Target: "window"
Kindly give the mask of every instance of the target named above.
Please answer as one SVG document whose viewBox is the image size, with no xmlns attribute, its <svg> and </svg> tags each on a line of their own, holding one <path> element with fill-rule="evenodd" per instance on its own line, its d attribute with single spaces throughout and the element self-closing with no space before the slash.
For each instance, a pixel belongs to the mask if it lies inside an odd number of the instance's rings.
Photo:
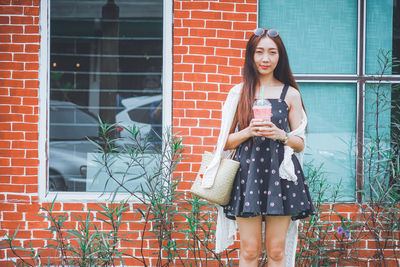
<svg viewBox="0 0 400 267">
<path fill-rule="evenodd" d="M 55 0 L 48 3 L 42 1 L 44 9 L 48 12 L 49 22 L 44 21 L 43 17 L 47 17 L 44 10 L 41 15 L 44 38 L 48 43 L 42 41 L 42 47 L 47 45 L 50 52 L 42 52 L 42 62 L 47 61 L 46 68 L 42 67 L 41 71 L 49 73 L 46 88 L 40 88 L 47 97 L 48 134 L 47 132 L 48 162 L 46 169 L 46 189 L 41 192 L 103 192 L 106 177 L 100 174 L 94 183 L 92 178 L 100 167 L 93 162 L 96 155 L 96 148 L 87 138 L 97 141 L 99 137 L 98 116 L 105 122 L 125 126 L 137 125 L 144 136 L 152 136 L 154 145 L 160 145 L 161 141 L 156 135 L 162 135 L 162 127 L 170 124 L 169 100 L 164 98 L 171 89 L 170 81 L 172 76 L 165 64 L 171 64 L 170 55 L 164 56 L 164 51 L 171 46 L 171 33 L 167 26 L 171 25 L 172 21 L 170 17 L 164 17 L 165 11 L 170 11 L 171 4 L 163 5 L 163 0 L 136 1 L 122 0 L 98 0 L 90 1 L 68 0 Z M 125 137 L 128 133 L 122 126 L 116 136 Z M 112 191 L 113 187 L 109 185 L 108 190 Z"/>
<path fill-rule="evenodd" d="M 297 1 L 259 0 L 259 27 L 278 29 L 287 49 L 292 69 L 298 82 L 309 119 L 307 148 L 304 162 L 312 161 L 317 166 L 322 163 L 326 178 L 330 184 L 336 184 L 342 178 L 342 188 L 340 201 L 363 201 L 363 196 L 359 193 L 364 183 L 363 161 L 359 159 L 364 153 L 363 146 L 367 143 L 371 125 L 376 125 L 370 112 L 372 91 L 368 89 L 369 84 L 373 84 L 379 70 L 377 59 L 379 49 L 391 50 L 394 57 L 400 58 L 400 1 L 358 0 L 323 0 Z M 398 98 L 398 93 L 389 89 L 400 80 L 400 67 L 387 70 L 384 90 L 387 90 L 388 99 Z M 392 110 L 388 108 L 380 116 L 380 124 L 389 136 Z"/>
</svg>

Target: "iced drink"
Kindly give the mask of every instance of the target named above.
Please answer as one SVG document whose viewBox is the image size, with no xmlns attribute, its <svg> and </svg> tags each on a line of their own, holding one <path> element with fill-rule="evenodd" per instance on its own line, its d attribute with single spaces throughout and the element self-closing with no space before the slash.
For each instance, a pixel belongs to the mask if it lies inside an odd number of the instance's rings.
<svg viewBox="0 0 400 267">
<path fill-rule="evenodd" d="M 271 117 L 271 104 L 268 100 L 264 99 L 258 99 L 260 100 L 256 100 L 253 106 L 253 110 L 254 118 L 259 119 L 261 119 L 265 121 L 270 121 Z"/>
</svg>

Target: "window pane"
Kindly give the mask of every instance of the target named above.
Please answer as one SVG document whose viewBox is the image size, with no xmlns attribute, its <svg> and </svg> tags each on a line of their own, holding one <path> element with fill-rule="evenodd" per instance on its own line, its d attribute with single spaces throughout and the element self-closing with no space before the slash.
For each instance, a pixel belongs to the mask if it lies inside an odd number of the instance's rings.
<svg viewBox="0 0 400 267">
<path fill-rule="evenodd" d="M 278 29 L 288 52 L 289 58 L 293 72 L 297 74 L 356 74 L 357 29 L 357 1 L 339 0 L 310 0 L 302 1 L 290 0 L 286 1 L 276 0 L 260 0 L 259 23 L 260 27 Z"/>
<path fill-rule="evenodd" d="M 356 84 L 329 84 L 307 83 L 300 83 L 300 89 L 308 117 L 308 128 L 307 141 L 304 159 L 306 174 L 308 169 L 307 163 L 312 161 L 312 166 L 317 168 L 322 164 L 322 169 L 328 185 L 334 186 L 338 184 L 340 179 L 342 179 L 342 183 L 339 194 L 339 200 L 344 201 L 351 201 L 355 200 L 355 159 L 356 111 Z M 332 199 L 332 192 L 325 192 L 325 197 Z"/>
<path fill-rule="evenodd" d="M 386 51 L 392 50 L 394 56 L 400 59 L 400 0 L 389 1 L 373 0 L 367 0 L 367 9 L 366 56 L 366 73 L 370 74 L 374 74 L 380 71 L 380 69 L 377 57 L 379 49 L 383 49 Z M 386 72 L 386 74 L 400 74 L 400 68 L 398 67 L 394 69 L 389 68 Z"/>
<path fill-rule="evenodd" d="M 105 184 L 106 177 L 100 174 L 95 185 L 92 181 L 100 166 L 93 161 L 96 155 L 96 147 L 87 138 L 98 141 L 99 137 L 98 116 L 106 123 L 118 123 L 120 131 L 113 137 L 126 137 L 129 133 L 122 127 L 135 125 L 140 128 L 143 136 L 151 136 L 154 145 L 160 145 L 161 141 L 156 135 L 162 135 L 162 90 L 161 86 L 163 34 L 162 0 L 137 1 L 115 0 L 96 0 L 90 1 L 68 0 L 51 0 L 50 69 L 50 120 L 49 191 L 102 191 Z M 117 141 L 117 146 L 128 145 L 130 141 Z M 113 190 L 111 185 L 107 190 Z"/>
</svg>

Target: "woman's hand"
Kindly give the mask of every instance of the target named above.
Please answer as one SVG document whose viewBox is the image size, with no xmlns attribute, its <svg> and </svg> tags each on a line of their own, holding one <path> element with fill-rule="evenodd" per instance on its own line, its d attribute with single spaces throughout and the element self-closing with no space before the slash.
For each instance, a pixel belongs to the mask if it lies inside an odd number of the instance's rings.
<svg viewBox="0 0 400 267">
<path fill-rule="evenodd" d="M 253 118 L 250 122 L 249 126 L 247 128 L 247 135 L 250 137 L 258 136 L 262 136 L 261 132 L 263 128 L 269 127 L 270 123 L 265 121 L 261 119 L 255 119 Z"/>
<path fill-rule="evenodd" d="M 270 122 L 265 122 L 264 124 L 265 126 L 260 128 L 258 132 L 260 135 L 270 139 L 277 140 L 284 140 L 285 138 L 285 131 L 277 127 L 274 123 Z"/>
</svg>

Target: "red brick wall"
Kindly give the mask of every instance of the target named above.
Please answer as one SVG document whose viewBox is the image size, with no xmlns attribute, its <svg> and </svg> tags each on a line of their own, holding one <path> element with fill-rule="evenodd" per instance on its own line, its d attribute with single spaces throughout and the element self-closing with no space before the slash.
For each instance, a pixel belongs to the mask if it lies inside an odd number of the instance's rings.
<svg viewBox="0 0 400 267">
<path fill-rule="evenodd" d="M 183 161 L 178 168 L 176 175 L 184 177 L 178 188 L 182 190 L 189 189 L 198 169 L 202 154 L 205 150 L 212 151 L 218 138 L 222 105 L 230 88 L 241 81 L 241 67 L 243 63 L 246 41 L 250 33 L 257 25 L 257 0 L 182 1 L 174 0 L 173 75 L 173 121 L 174 131 L 183 137 L 186 148 Z M 46 238 L 53 238 L 51 234 L 43 229 L 50 225 L 38 216 L 41 205 L 38 201 L 38 125 L 39 81 L 38 77 L 39 65 L 39 0 L 0 0 L 0 228 L 10 234 L 19 226 L 16 245 L 28 246 L 29 239 L 35 247 L 42 247 L 47 244 Z M 57 203 L 55 210 L 78 214 L 95 207 L 94 204 Z M 135 223 L 135 208 L 131 206 L 125 217 L 133 221 L 125 226 L 124 231 L 140 230 L 140 224 Z M 343 205 L 340 212 L 349 218 L 357 214 L 356 205 Z M 2 249 L 0 253 L 0 266 L 7 261 L 7 256 L 12 256 L 11 251 Z M 373 247 L 373 241 L 359 243 L 365 248 L 366 256 L 370 255 Z M 139 255 L 134 245 L 124 242 L 121 247 L 129 247 L 127 253 Z M 67 221 L 69 227 L 77 227 L 76 219 Z M 126 265 L 138 265 L 136 261 L 126 260 Z M 98 222 L 101 228 L 106 226 Z"/>
<path fill-rule="evenodd" d="M 257 0 L 250 0 L 225 1 L 174 1 L 174 18 L 173 97 L 173 118 L 174 132 L 182 136 L 187 149 L 184 156 L 187 157 L 179 167 L 177 174 L 186 178 L 180 185 L 180 189 L 190 189 L 191 181 L 195 179 L 195 173 L 200 167 L 201 156 L 205 150 L 212 151 L 217 141 L 219 131 L 222 105 L 231 87 L 242 81 L 241 74 L 247 40 L 250 34 L 257 26 Z"/>
</svg>

